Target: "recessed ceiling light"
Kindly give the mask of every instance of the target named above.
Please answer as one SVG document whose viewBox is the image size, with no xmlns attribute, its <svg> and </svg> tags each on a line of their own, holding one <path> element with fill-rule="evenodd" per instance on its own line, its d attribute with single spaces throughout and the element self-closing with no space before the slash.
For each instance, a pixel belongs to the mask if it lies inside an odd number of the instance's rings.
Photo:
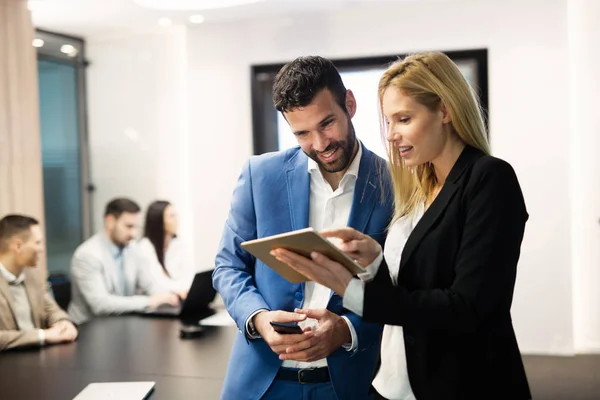
<svg viewBox="0 0 600 400">
<path fill-rule="evenodd" d="M 37 48 L 43 47 L 45 43 L 43 39 L 38 38 L 34 38 L 32 42 L 32 45 Z"/>
<path fill-rule="evenodd" d="M 203 16 L 199 14 L 194 14 L 196 15 L 191 15 L 189 18 L 190 23 L 196 24 L 200 24 L 201 23 L 205 20 Z"/>
<path fill-rule="evenodd" d="M 168 27 L 172 25 L 172 20 L 168 18 L 164 17 L 158 19 L 158 25 L 162 27 Z"/>
<path fill-rule="evenodd" d="M 69 44 L 66 44 L 61 46 L 60 51 L 65 54 L 71 57 L 75 57 L 77 55 L 78 51 L 75 47 Z"/>
<path fill-rule="evenodd" d="M 163 10 L 203 10 L 223 8 L 238 6 L 254 3 L 262 2 L 265 0 L 134 0 L 135 3 L 142 7 Z"/>
<path fill-rule="evenodd" d="M 37 11 L 46 6 L 48 5 L 43 2 L 44 1 L 38 0 L 28 0 L 27 2 L 27 6 L 29 10 L 33 12 Z"/>
</svg>

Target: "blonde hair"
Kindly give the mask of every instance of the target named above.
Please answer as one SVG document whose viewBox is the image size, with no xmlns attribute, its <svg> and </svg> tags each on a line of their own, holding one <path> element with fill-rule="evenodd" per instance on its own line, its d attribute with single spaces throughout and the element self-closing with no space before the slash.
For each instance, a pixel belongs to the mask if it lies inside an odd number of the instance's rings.
<svg viewBox="0 0 600 400">
<path fill-rule="evenodd" d="M 456 65 L 443 53 L 432 52 L 411 55 L 394 63 L 385 71 L 380 80 L 378 89 L 381 114 L 382 133 L 386 131 L 386 125 L 383 118 L 382 99 L 386 90 L 391 87 L 397 88 L 404 94 L 433 111 L 438 110 L 441 103 L 445 106 L 451 118 L 451 129 L 464 143 L 479 149 L 488 154 L 490 153 L 480 105 L 473 90 Z M 395 202 L 395 209 L 393 221 L 410 213 L 432 193 L 436 181 L 432 165 L 418 165 L 412 172 L 403 166 L 403 162 L 398 149 L 389 145 L 386 140 Z"/>
</svg>

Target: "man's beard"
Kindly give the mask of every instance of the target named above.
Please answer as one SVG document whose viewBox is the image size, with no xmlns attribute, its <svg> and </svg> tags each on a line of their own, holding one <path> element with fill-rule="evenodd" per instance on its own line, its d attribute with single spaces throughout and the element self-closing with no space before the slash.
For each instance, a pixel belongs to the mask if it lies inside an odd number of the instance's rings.
<svg viewBox="0 0 600 400">
<path fill-rule="evenodd" d="M 349 117 L 348 119 L 348 131 L 347 140 L 331 142 L 327 148 L 323 151 L 319 152 L 313 150 L 309 153 L 304 153 L 317 163 L 321 169 L 329 173 L 336 173 L 345 170 L 351 162 L 356 141 L 355 130 Z M 335 149 L 340 149 L 342 154 L 338 156 L 338 158 L 332 162 L 328 163 L 322 161 L 318 156 L 318 154 L 327 153 Z"/>
<path fill-rule="evenodd" d="M 117 238 L 116 233 L 115 231 L 111 232 L 111 239 L 112 241 L 118 248 L 123 249 L 129 244 L 130 240 L 129 240 L 125 243 Z"/>
</svg>

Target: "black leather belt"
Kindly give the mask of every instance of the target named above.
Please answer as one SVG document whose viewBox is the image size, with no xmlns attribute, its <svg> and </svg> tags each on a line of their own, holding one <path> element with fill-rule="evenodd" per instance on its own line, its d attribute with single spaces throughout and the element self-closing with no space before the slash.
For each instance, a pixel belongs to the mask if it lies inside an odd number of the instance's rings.
<svg viewBox="0 0 600 400">
<path fill-rule="evenodd" d="M 302 369 L 284 368 L 280 368 L 276 377 L 278 379 L 297 382 L 301 384 L 310 384 L 330 382 L 330 377 L 329 372 L 327 367 L 323 367 L 319 368 L 308 368 Z"/>
</svg>

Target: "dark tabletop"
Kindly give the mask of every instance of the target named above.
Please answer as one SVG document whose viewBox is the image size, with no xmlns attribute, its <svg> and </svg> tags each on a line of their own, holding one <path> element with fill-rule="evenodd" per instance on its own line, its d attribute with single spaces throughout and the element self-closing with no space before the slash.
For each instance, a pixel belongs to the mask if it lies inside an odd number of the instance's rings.
<svg viewBox="0 0 600 400">
<path fill-rule="evenodd" d="M 149 398 L 153 400 L 162 399 L 218 399 L 224 378 L 232 344 L 237 331 L 236 327 L 208 327 L 201 337 L 183 340 L 179 336 L 180 325 L 179 320 L 136 316 L 98 318 L 81 326 L 78 339 L 75 343 L 51 346 L 40 349 L 11 351 L 0 354 L 0 399 L 72 399 L 91 382 L 156 381 L 155 390 Z"/>
</svg>

